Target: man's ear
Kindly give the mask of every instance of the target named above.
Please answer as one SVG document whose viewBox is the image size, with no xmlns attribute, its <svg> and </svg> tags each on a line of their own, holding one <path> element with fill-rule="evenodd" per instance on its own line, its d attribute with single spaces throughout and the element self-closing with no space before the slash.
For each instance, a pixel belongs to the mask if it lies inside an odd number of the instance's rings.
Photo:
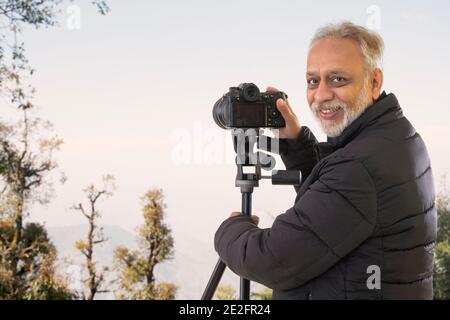
<svg viewBox="0 0 450 320">
<path fill-rule="evenodd" d="M 376 101 L 379 97 L 381 93 L 381 89 L 383 84 L 383 80 L 384 76 L 383 75 L 383 71 L 379 68 L 377 68 L 373 71 L 371 87 L 372 89 L 372 97 L 373 101 Z"/>
</svg>

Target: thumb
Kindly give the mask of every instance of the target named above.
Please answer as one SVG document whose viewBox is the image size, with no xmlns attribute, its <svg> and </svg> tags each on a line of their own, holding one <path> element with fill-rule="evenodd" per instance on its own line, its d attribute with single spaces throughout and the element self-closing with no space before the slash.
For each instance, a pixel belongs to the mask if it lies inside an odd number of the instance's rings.
<svg viewBox="0 0 450 320">
<path fill-rule="evenodd" d="M 277 100 L 276 104 L 278 111 L 282 114 L 283 118 L 287 121 L 289 121 L 292 116 L 292 113 L 290 108 L 287 102 L 281 98 Z"/>
</svg>

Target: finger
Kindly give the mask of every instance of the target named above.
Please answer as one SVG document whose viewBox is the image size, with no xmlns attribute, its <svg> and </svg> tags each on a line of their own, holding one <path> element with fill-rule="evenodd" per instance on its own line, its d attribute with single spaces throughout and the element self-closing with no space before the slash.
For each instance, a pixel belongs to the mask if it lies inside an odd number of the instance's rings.
<svg viewBox="0 0 450 320">
<path fill-rule="evenodd" d="M 241 212 L 232 212 L 230 216 L 230 217 L 234 217 L 242 215 L 241 214 Z"/>
<path fill-rule="evenodd" d="M 258 216 L 254 215 L 251 216 L 253 217 L 251 217 L 253 221 L 254 221 L 256 225 L 258 225 L 260 220 Z"/>
<path fill-rule="evenodd" d="M 277 108 L 282 115 L 285 120 L 289 120 L 293 115 L 293 113 L 290 107 L 286 101 L 280 98 L 281 99 L 278 99 L 276 103 L 277 107 Z"/>
<path fill-rule="evenodd" d="M 271 92 L 273 93 L 280 92 L 280 90 L 274 87 L 268 86 L 266 89 L 267 92 Z M 289 103 L 287 99 L 284 101 L 286 101 L 288 108 L 289 109 L 291 113 L 293 113 Z"/>
<path fill-rule="evenodd" d="M 266 88 L 267 93 L 268 92 L 272 92 L 276 93 L 274 92 L 278 92 L 281 91 L 276 88 L 269 86 Z"/>
<path fill-rule="evenodd" d="M 296 115 L 295 114 L 293 111 L 292 107 L 291 107 L 288 99 L 286 99 L 285 101 L 284 99 L 285 105 L 286 103 L 287 108 L 292 115 Z"/>
</svg>

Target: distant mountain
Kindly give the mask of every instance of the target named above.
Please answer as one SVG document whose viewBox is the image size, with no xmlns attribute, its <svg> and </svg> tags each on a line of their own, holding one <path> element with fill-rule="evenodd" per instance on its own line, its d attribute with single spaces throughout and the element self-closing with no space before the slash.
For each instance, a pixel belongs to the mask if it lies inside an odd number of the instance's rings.
<svg viewBox="0 0 450 320">
<path fill-rule="evenodd" d="M 158 266 L 155 272 L 158 281 L 174 282 L 178 287 L 177 299 L 200 299 L 218 258 L 211 243 L 205 243 L 191 235 L 174 233 L 175 253 L 174 258 Z M 85 239 L 88 231 L 86 224 L 61 227 L 48 227 L 48 232 L 58 250 L 58 255 L 61 261 L 60 270 L 73 278 L 74 271 L 82 270 L 84 260 L 80 253 L 75 249 L 74 244 L 77 240 Z M 137 248 L 136 235 L 118 226 L 112 225 L 104 225 L 103 229 L 108 241 L 94 250 L 94 259 L 99 262 L 99 265 L 112 267 L 114 249 L 120 245 L 133 249 Z M 221 283 L 237 287 L 239 283 L 238 277 L 226 270 Z M 98 299 L 114 299 L 113 294 L 99 296 Z M 110 271 L 107 281 L 114 280 L 114 272 Z M 79 283 L 71 284 L 76 287 Z"/>
<path fill-rule="evenodd" d="M 80 253 L 75 249 L 74 244 L 77 240 L 86 239 L 88 230 L 87 225 L 73 225 L 75 226 L 59 227 L 51 227 L 47 229 L 58 250 L 60 257 L 64 256 L 71 258 L 75 258 Z M 108 240 L 104 244 L 100 245 L 94 254 L 101 261 L 108 262 L 112 262 L 112 253 L 115 247 L 122 245 L 132 248 L 136 247 L 135 235 L 118 226 L 110 225 L 103 226 L 105 236 Z"/>
</svg>

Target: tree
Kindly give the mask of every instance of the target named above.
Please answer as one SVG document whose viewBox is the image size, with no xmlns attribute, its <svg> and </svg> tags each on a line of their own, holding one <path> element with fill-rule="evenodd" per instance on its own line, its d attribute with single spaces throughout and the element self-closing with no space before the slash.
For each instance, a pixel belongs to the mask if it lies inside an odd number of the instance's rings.
<svg viewBox="0 0 450 320">
<path fill-rule="evenodd" d="M 86 260 L 86 266 L 88 277 L 85 281 L 88 291 L 87 295 L 83 293 L 81 295 L 83 299 L 93 300 L 97 293 L 105 293 L 110 292 L 101 288 L 104 283 L 105 275 L 109 268 L 103 267 L 100 271 L 97 267 L 97 264 L 94 259 L 94 247 L 103 243 L 107 240 L 103 233 L 103 229 L 98 226 L 98 222 L 101 217 L 101 213 L 97 209 L 97 203 L 101 197 L 110 197 L 115 188 L 114 177 L 110 175 L 106 175 L 103 179 L 103 188 L 99 189 L 92 184 L 83 190 L 85 193 L 89 203 L 86 209 L 81 202 L 72 209 L 79 211 L 88 221 L 88 232 L 86 240 L 80 240 L 75 243 L 75 247 L 79 250 Z"/>
<path fill-rule="evenodd" d="M 273 290 L 269 288 L 264 288 L 259 291 L 255 292 L 253 292 L 252 295 L 251 295 L 254 300 L 272 300 Z"/>
<path fill-rule="evenodd" d="M 75 293 L 70 291 L 64 278 L 58 275 L 55 270 L 56 250 L 49 238 L 43 225 L 34 223 L 28 223 L 23 229 L 22 237 L 15 251 L 11 250 L 11 243 L 15 235 L 15 225 L 7 220 L 3 218 L 0 222 L 0 299 L 22 299 L 45 300 L 64 300 L 77 298 Z"/>
<path fill-rule="evenodd" d="M 24 225 L 24 220 L 27 216 L 29 208 L 36 202 L 43 204 L 48 202 L 53 193 L 51 181 L 48 174 L 57 167 L 57 163 L 53 160 L 53 152 L 58 150 L 63 141 L 55 135 L 51 135 L 51 125 L 37 118 L 29 118 L 27 109 L 23 109 L 23 120 L 13 124 L 0 123 L 0 153 L 2 157 L 2 168 L 0 178 L 0 221 L 2 228 L 2 248 L 0 258 L 4 274 L 9 274 L 11 280 L 8 292 L 9 297 L 22 299 L 29 285 L 24 282 L 26 278 L 23 273 L 30 269 L 24 269 L 24 263 L 32 257 L 41 257 L 41 253 L 49 257 L 57 252 L 47 242 L 44 226 L 37 227 L 33 224 Z M 34 238 L 26 237 L 31 228 L 39 231 Z M 37 241 L 43 240 L 42 247 Z M 40 270 L 39 263 L 36 270 Z"/>
<path fill-rule="evenodd" d="M 64 0 L 0 0 L 0 94 L 5 97 L 9 98 L 12 103 L 17 104 L 19 108 L 26 109 L 33 107 L 31 100 L 34 93 L 34 88 L 26 85 L 26 79 L 36 71 L 30 66 L 25 54 L 25 44 L 19 40 L 19 36 L 25 26 L 31 26 L 36 28 L 53 26 L 57 24 L 57 17 L 58 11 Z M 99 0 L 94 0 L 90 2 L 95 5 L 100 13 L 104 15 L 110 10 L 105 1 Z"/>
<path fill-rule="evenodd" d="M 218 300 L 237 300 L 237 295 L 236 291 L 232 286 L 228 285 L 223 285 L 225 286 L 219 286 L 215 294 L 215 298 Z"/>
<path fill-rule="evenodd" d="M 434 285 L 434 299 L 450 299 L 450 196 L 444 187 L 443 190 L 437 197 L 436 202 L 438 217 L 438 224 L 437 239 L 435 249 L 435 257 L 433 285 Z"/>
<path fill-rule="evenodd" d="M 142 199 L 143 203 L 143 209 L 144 223 L 138 230 L 138 237 L 139 249 L 134 251 L 122 246 L 115 248 L 115 268 L 118 273 L 118 283 L 117 298 L 122 299 L 145 300 L 170 300 L 175 298 L 177 287 L 171 283 L 157 283 L 155 277 L 155 267 L 160 263 L 168 259 L 172 258 L 173 250 L 173 240 L 170 229 L 163 221 L 165 213 L 164 195 L 161 189 L 155 189 L 147 192 Z"/>
<path fill-rule="evenodd" d="M 6 99 L 18 107 L 18 111 L 23 113 L 23 120 L 13 124 L 6 123 L 0 118 L 0 291 L 0 298 L 17 299 L 67 299 L 75 297 L 65 286 L 65 281 L 55 273 L 56 250 L 48 238 L 43 225 L 23 223 L 29 214 L 28 210 L 36 201 L 42 203 L 48 202 L 53 193 L 48 175 L 56 168 L 56 163 L 52 158 L 52 153 L 60 147 L 62 140 L 55 136 L 48 136 L 51 124 L 36 117 L 29 117 L 29 113 L 33 106 L 32 99 L 34 88 L 26 84 L 26 79 L 34 73 L 25 55 L 25 45 L 20 40 L 20 35 L 24 27 L 31 26 L 36 28 L 56 25 L 58 9 L 64 0 L 0 0 L 0 95 L 2 101 Z M 98 9 L 101 14 L 105 14 L 109 9 L 104 1 L 91 1 Z"/>
<path fill-rule="evenodd" d="M 237 293 L 235 289 L 231 286 L 229 285 L 225 285 L 223 286 L 219 286 L 215 294 L 215 298 L 218 300 L 237 300 Z M 270 289 L 266 287 L 265 287 L 260 290 L 261 291 L 252 292 L 251 294 L 251 298 L 255 300 L 272 300 L 272 289 Z"/>
</svg>

